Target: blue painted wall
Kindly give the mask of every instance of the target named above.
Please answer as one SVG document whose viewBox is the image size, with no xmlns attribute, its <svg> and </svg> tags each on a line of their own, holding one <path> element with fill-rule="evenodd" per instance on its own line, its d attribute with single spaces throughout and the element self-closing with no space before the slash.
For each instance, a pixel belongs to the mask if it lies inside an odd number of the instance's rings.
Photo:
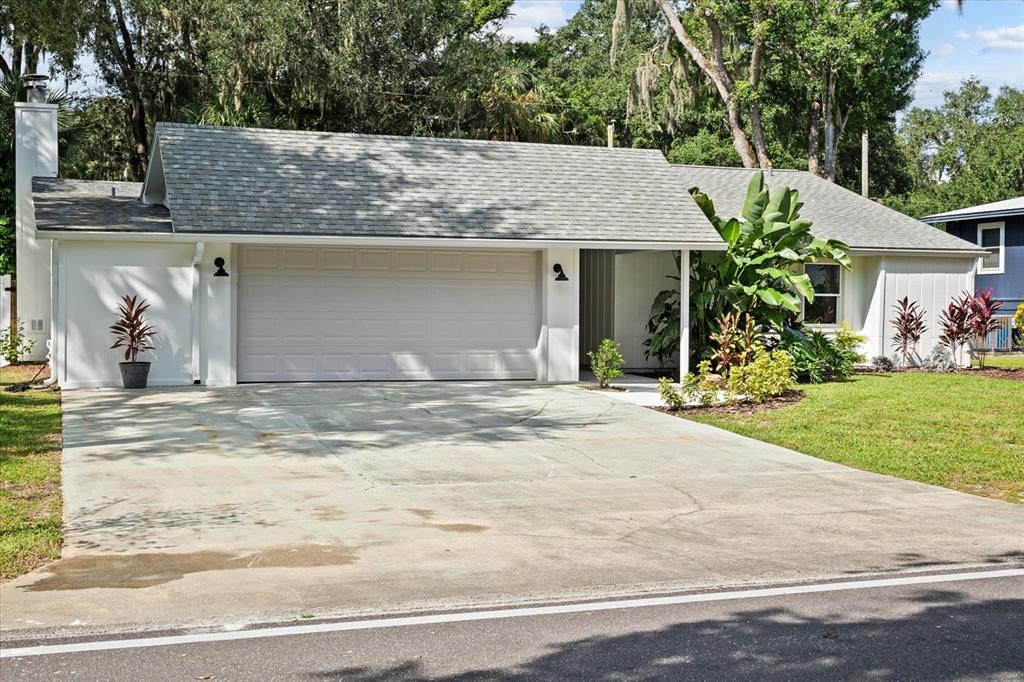
<svg viewBox="0 0 1024 682">
<path fill-rule="evenodd" d="M 1003 307 L 999 314 L 1013 314 L 1024 297 L 1024 215 L 1004 218 L 989 218 L 978 220 L 946 223 L 947 232 L 977 244 L 977 226 L 979 222 L 996 222 L 1001 221 L 1005 223 L 1004 274 L 977 274 L 976 279 L 976 288 L 985 290 L 991 287 L 993 298 L 1003 301 Z"/>
</svg>

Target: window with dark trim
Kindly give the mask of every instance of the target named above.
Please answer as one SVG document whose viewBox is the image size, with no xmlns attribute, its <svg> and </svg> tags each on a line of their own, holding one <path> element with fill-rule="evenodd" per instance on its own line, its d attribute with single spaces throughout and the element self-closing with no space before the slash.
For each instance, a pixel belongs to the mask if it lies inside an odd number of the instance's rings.
<svg viewBox="0 0 1024 682">
<path fill-rule="evenodd" d="M 840 266 L 836 264 L 807 264 L 805 269 L 815 293 L 813 301 L 804 300 L 804 321 L 811 324 L 834 325 L 838 324 L 839 316 L 841 279 Z"/>
</svg>

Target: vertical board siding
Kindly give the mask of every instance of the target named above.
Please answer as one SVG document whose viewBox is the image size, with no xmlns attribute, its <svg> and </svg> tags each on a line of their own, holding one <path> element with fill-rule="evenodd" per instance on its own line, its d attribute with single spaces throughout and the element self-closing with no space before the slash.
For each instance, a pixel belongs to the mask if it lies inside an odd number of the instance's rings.
<svg viewBox="0 0 1024 682">
<path fill-rule="evenodd" d="M 897 352 L 892 348 L 894 309 L 896 302 L 906 296 L 915 301 L 924 309 L 926 329 L 912 361 L 917 362 L 926 357 L 939 342 L 941 334 L 940 319 L 941 313 L 948 303 L 963 292 L 972 290 L 975 259 L 961 258 L 887 257 L 884 282 L 885 298 L 883 309 L 885 317 L 884 352 L 892 358 Z"/>
<path fill-rule="evenodd" d="M 641 251 L 616 254 L 615 259 L 616 278 L 614 290 L 614 338 L 621 346 L 626 368 L 660 368 L 657 358 L 647 359 L 644 354 L 645 348 L 644 343 L 649 336 L 646 329 L 651 307 L 658 293 L 665 289 L 679 290 L 679 281 L 668 278 L 680 275 L 673 254 L 666 251 Z M 677 362 L 671 359 L 667 365 L 674 367 Z"/>
<path fill-rule="evenodd" d="M 615 255 L 615 251 L 582 249 L 580 253 L 580 275 L 581 297 L 580 324 L 580 354 L 581 364 L 589 366 L 588 352 L 596 349 L 602 339 L 612 337 L 614 333 Z"/>
</svg>

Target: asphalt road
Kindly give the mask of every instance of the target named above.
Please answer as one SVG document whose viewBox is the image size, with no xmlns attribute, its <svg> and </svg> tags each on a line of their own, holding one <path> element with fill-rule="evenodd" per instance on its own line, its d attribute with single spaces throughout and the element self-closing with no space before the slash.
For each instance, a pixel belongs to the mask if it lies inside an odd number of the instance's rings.
<svg viewBox="0 0 1024 682">
<path fill-rule="evenodd" d="M 713 679 L 790 680 L 853 679 L 1024 680 L 1024 577 L 983 579 L 608 610 L 333 632 L 0 659 L 0 677 L 4 680 L 72 679 L 93 680 L 478 680 L 576 679 L 581 680 Z"/>
</svg>

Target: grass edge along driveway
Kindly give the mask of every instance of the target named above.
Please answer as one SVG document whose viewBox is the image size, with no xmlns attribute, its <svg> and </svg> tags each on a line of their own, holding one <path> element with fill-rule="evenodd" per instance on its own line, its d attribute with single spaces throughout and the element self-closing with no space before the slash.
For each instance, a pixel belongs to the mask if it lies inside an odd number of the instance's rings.
<svg viewBox="0 0 1024 682">
<path fill-rule="evenodd" d="M 31 390 L 19 393 L 10 393 L 0 389 L 0 581 L 8 580 L 60 557 L 62 537 L 61 455 L 61 414 L 60 393 L 48 390 Z M 40 367 L 36 364 L 0 367 L 0 387 L 29 380 Z"/>
<path fill-rule="evenodd" d="M 855 376 L 851 381 L 805 386 L 806 398 L 799 403 L 757 413 L 703 413 L 688 418 L 823 459 L 857 468 L 1011 502 L 1024 503 L 1024 386 L 1024 382 L 958 374 L 896 373 Z"/>
</svg>

